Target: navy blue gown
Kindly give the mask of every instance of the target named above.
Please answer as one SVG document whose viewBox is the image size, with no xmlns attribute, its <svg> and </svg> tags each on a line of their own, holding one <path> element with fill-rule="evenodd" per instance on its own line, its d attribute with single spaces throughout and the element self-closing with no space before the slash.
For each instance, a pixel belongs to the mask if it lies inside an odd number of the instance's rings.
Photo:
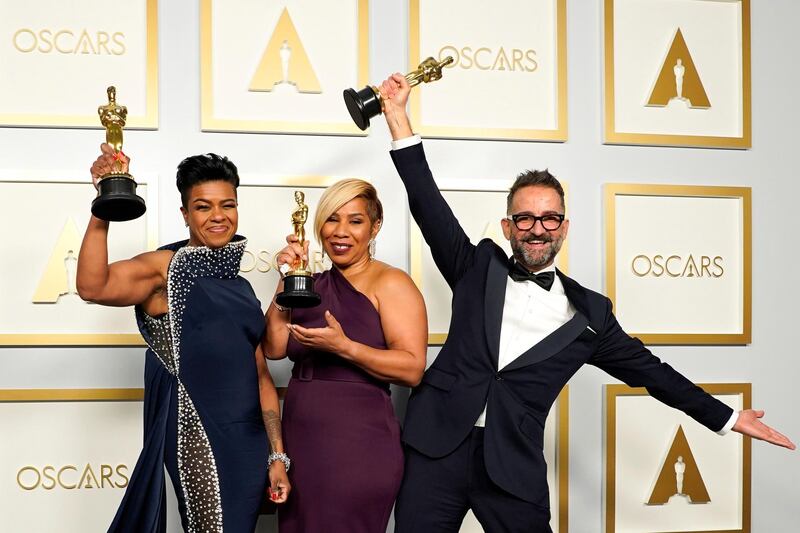
<svg viewBox="0 0 800 533">
<path fill-rule="evenodd" d="M 261 416 L 255 352 L 265 330 L 264 316 L 250 283 L 238 275 L 240 262 L 247 241 L 238 236 L 223 248 L 191 247 L 184 241 L 161 247 L 175 252 L 168 269 L 167 287 L 168 313 L 159 317 L 150 317 L 137 305 L 136 314 L 140 330 L 148 346 L 145 365 L 144 446 L 109 532 L 160 533 L 166 531 L 165 465 L 175 488 L 183 528 L 188 533 L 202 532 L 253 533 L 267 485 L 268 440 Z"/>
</svg>

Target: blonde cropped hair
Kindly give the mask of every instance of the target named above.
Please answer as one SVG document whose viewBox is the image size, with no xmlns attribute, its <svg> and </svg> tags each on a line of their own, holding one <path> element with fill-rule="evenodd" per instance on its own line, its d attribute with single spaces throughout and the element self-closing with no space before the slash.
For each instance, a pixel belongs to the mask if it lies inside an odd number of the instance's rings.
<svg viewBox="0 0 800 533">
<path fill-rule="evenodd" d="M 320 199 L 314 222 L 314 232 L 319 243 L 323 242 L 321 231 L 326 221 L 344 205 L 355 198 L 363 198 L 366 202 L 367 214 L 372 225 L 382 222 L 383 213 L 382 204 L 378 198 L 376 189 L 368 182 L 358 179 L 346 179 L 337 182 L 327 188 Z"/>
</svg>

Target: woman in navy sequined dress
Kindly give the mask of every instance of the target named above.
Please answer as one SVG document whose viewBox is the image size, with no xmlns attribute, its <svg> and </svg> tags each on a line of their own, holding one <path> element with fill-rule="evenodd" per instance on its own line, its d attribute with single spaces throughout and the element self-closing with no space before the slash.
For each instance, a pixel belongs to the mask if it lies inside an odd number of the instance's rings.
<svg viewBox="0 0 800 533">
<path fill-rule="evenodd" d="M 269 358 L 288 357 L 295 363 L 284 404 L 283 428 L 287 451 L 296 462 L 290 473 L 293 489 L 291 499 L 278 512 L 280 533 L 384 533 L 402 477 L 403 461 L 399 427 L 389 395 L 389 383 L 411 386 L 418 384 L 424 372 L 427 340 L 427 321 L 423 298 L 407 273 L 374 259 L 371 248 L 382 222 L 382 207 L 373 186 L 361 180 L 345 180 L 332 185 L 321 197 L 314 223 L 315 235 L 334 265 L 330 270 L 315 275 L 315 290 L 322 297 L 319 307 L 287 311 L 273 302 L 267 310 L 268 332 L 264 348 Z M 278 256 L 278 264 L 292 265 L 307 252 L 294 235 L 288 237 L 289 244 Z"/>
<path fill-rule="evenodd" d="M 282 445 L 278 398 L 260 346 L 265 329 L 259 303 L 249 283 L 237 274 L 247 240 L 235 235 L 238 220 L 236 188 L 239 182 L 235 165 L 223 157 L 211 154 L 189 157 L 178 166 L 177 182 L 190 239 L 108 265 L 107 242 L 108 222 L 91 217 L 79 256 L 77 284 L 81 298 L 105 305 L 122 306 L 134 305 L 139 328 L 148 346 L 145 364 L 144 446 L 109 532 L 160 533 L 166 531 L 165 466 L 175 488 L 183 529 L 188 533 L 203 532 L 252 533 L 258 517 L 258 510 L 269 485 L 274 501 L 284 502 L 290 489 L 286 471 L 289 462 Z M 103 153 L 91 167 L 94 180 L 111 170 L 114 160 L 112 148 L 102 145 Z"/>
</svg>

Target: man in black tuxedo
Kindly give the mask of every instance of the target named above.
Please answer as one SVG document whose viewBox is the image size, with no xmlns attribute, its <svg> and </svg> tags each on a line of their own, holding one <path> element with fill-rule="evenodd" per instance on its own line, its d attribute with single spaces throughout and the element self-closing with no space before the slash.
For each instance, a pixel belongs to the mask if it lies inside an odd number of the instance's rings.
<svg viewBox="0 0 800 533">
<path fill-rule="evenodd" d="M 554 268 L 554 259 L 568 233 L 562 185 L 546 171 L 522 173 L 509 192 L 507 216 L 501 220 L 504 235 L 510 242 L 514 258 L 508 259 L 503 250 L 489 239 L 472 244 L 438 190 L 427 163 L 420 138 L 413 134 L 405 109 L 410 87 L 404 77 L 397 73 L 381 84 L 384 112 L 393 140 L 392 158 L 406 188 L 412 214 L 432 252 L 435 263 L 453 291 L 452 319 L 447 341 L 409 400 L 403 433 L 406 455 L 406 472 L 395 509 L 396 533 L 456 532 L 470 507 L 486 532 L 549 532 L 549 501 L 543 447 L 544 424 L 551 405 L 572 375 L 584 364 L 593 364 L 633 387 L 645 386 L 653 397 L 684 412 L 708 428 L 723 434 L 730 430 L 794 449 L 789 439 L 760 422 L 761 411 L 746 410 L 738 413 L 708 394 L 652 354 L 639 340 L 629 337 L 616 322 L 609 299 L 585 288 Z"/>
</svg>

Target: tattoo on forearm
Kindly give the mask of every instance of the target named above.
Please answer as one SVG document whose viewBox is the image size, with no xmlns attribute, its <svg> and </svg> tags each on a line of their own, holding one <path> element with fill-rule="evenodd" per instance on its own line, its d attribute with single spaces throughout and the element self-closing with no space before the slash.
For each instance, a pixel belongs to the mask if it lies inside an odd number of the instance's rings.
<svg viewBox="0 0 800 533">
<path fill-rule="evenodd" d="M 262 411 L 262 416 L 272 451 L 276 451 L 278 443 L 282 442 L 281 427 L 281 422 L 280 417 L 277 412 L 273 410 Z"/>
</svg>

